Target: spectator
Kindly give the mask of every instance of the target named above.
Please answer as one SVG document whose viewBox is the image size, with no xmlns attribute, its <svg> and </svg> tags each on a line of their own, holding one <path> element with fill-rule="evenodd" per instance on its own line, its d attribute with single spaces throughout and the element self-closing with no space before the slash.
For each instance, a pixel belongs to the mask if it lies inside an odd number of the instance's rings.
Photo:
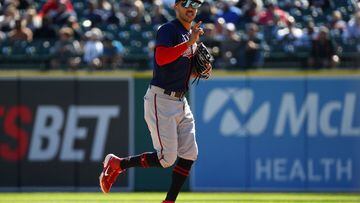
<svg viewBox="0 0 360 203">
<path fill-rule="evenodd" d="M 119 2 L 119 4 L 120 12 L 125 14 L 126 17 L 129 17 L 130 16 L 129 11 L 131 11 L 132 7 L 133 9 L 133 4 L 134 4 L 133 0 L 123 0 Z"/>
<path fill-rule="evenodd" d="M 286 25 L 287 23 L 288 15 L 289 17 L 288 13 L 278 7 L 273 1 L 270 1 L 265 4 L 265 10 L 260 12 L 258 16 L 258 23 L 262 25 L 273 25 L 278 24 L 276 25 L 282 24 Z M 276 22 L 279 21 L 278 23 Z"/>
<path fill-rule="evenodd" d="M 340 11 L 336 10 L 334 12 L 333 10 L 332 17 L 330 23 L 330 27 L 332 35 L 337 37 L 341 36 L 346 29 L 346 23 L 343 19 L 342 21 L 342 15 Z"/>
<path fill-rule="evenodd" d="M 309 4 L 308 0 L 287 0 L 283 3 L 286 4 L 283 6 L 284 10 L 289 11 L 291 14 L 291 12 L 295 12 L 298 8 L 298 10 L 303 11 L 309 8 Z"/>
<path fill-rule="evenodd" d="M 58 4 L 58 6 L 57 10 L 52 16 L 52 22 L 60 27 L 64 26 L 68 21 L 69 18 L 76 15 L 73 11 L 69 11 L 67 8 L 67 5 L 65 1 L 64 0 L 60 0 Z"/>
<path fill-rule="evenodd" d="M 18 9 L 17 6 L 17 2 L 12 0 L 0 0 L 0 11 L 2 11 L 9 7 L 9 6 L 16 7 L 14 8 Z"/>
<path fill-rule="evenodd" d="M 36 19 L 37 14 L 35 9 L 31 8 L 29 8 L 26 12 L 24 16 L 25 20 L 26 18 L 26 23 L 27 27 L 33 31 L 38 27 L 39 27 L 40 21 L 37 17 Z"/>
<path fill-rule="evenodd" d="M 211 52 L 215 59 L 216 60 L 221 56 L 220 52 L 221 40 L 217 40 L 216 35 L 217 35 L 215 27 L 215 25 L 211 23 L 206 23 L 208 24 L 204 24 L 204 34 L 202 35 L 200 40 L 205 43 L 209 50 Z"/>
<path fill-rule="evenodd" d="M 215 34 L 216 32 L 214 39 L 218 40 L 220 41 L 225 40 L 226 36 L 225 37 L 226 29 L 226 24 L 224 19 L 222 18 L 218 18 L 215 23 L 214 26 L 215 24 Z"/>
<path fill-rule="evenodd" d="M 330 0 L 309 0 L 309 3 L 311 7 L 321 8 L 322 10 L 326 10 L 330 8 Z"/>
<path fill-rule="evenodd" d="M 99 14 L 101 17 L 103 21 L 107 21 L 105 20 L 110 16 L 111 10 L 113 6 L 106 0 L 98 0 L 98 4 L 96 9 L 95 12 Z"/>
<path fill-rule="evenodd" d="M 87 19 L 91 21 L 91 26 L 94 27 L 99 26 L 102 22 L 102 16 L 97 12 L 96 11 L 96 5 L 94 1 L 88 1 L 87 4 L 87 9 L 84 11 L 83 16 L 86 20 Z"/>
<path fill-rule="evenodd" d="M 360 10 L 353 14 L 348 22 L 343 20 L 349 18 L 347 11 L 351 12 L 354 8 L 350 5 L 341 4 L 340 8 L 332 8 L 332 4 L 337 5 L 337 1 L 323 0 L 281 0 L 278 5 L 276 0 L 227 0 L 205 1 L 199 11 L 196 21 L 202 21 L 204 27 L 207 31 L 201 38 L 210 48 L 215 57 L 223 60 L 223 56 L 227 56 L 226 63 L 252 67 L 258 67 L 257 65 L 245 64 L 247 59 L 239 46 L 244 46 L 251 29 L 242 27 L 248 23 L 255 22 L 260 23 L 263 36 L 257 31 L 261 42 L 265 41 L 276 46 L 280 40 L 286 51 L 303 51 L 302 46 L 313 50 L 314 55 L 332 55 L 318 51 L 323 48 L 336 50 L 335 46 L 332 41 L 339 42 L 346 57 L 342 58 L 347 67 L 350 58 L 356 54 L 346 54 L 358 52 L 360 39 Z M 173 11 L 164 9 L 174 4 L 174 0 L 85 0 L 80 2 L 69 0 L 42 0 L 43 4 L 40 9 L 34 7 L 40 4 L 33 4 L 35 0 L 0 0 L 0 40 L 13 40 L 31 41 L 31 33 L 21 27 L 21 23 L 15 23 L 16 19 L 21 19 L 25 20 L 26 27 L 33 31 L 33 39 L 56 39 L 58 29 L 64 27 L 72 29 L 72 39 L 84 39 L 84 32 L 78 22 L 73 6 L 71 2 L 75 2 L 76 10 L 82 16 L 81 20 L 91 20 L 83 23 L 84 29 L 89 29 L 99 27 L 103 28 L 116 35 L 119 29 L 132 29 L 123 31 L 120 37 L 127 39 L 131 38 L 136 31 L 144 33 L 138 36 L 150 41 L 153 36 L 151 31 L 144 30 L 154 28 L 158 24 L 162 24 L 172 18 L 169 13 Z M 122 62 L 111 62 L 112 57 L 107 57 L 111 53 L 115 53 L 115 43 L 110 43 L 110 40 L 104 40 L 104 57 L 100 57 L 100 65 L 114 67 Z M 336 51 L 333 59 L 323 62 L 313 57 L 307 61 L 314 67 L 319 67 L 323 66 L 330 67 L 336 66 Z M 321 25 L 325 24 L 329 29 L 329 40 L 320 40 L 318 28 L 315 24 Z M 140 41 L 144 46 L 145 51 L 147 42 Z M 238 53 L 245 59 L 239 61 Z M 83 2 L 89 2 L 88 7 L 84 6 Z M 298 24 L 294 22 L 292 16 L 294 16 Z M 132 25 L 120 27 L 116 25 Z M 246 34 L 242 35 L 243 30 L 246 30 Z M 300 25 L 306 28 L 299 29 Z M 321 66 L 314 64 L 318 62 Z M 39 9 L 39 14 L 35 13 Z M 18 43 L 23 45 L 27 43 Z"/>
<path fill-rule="evenodd" d="M 216 35 L 216 31 L 215 26 L 213 23 L 207 23 L 203 25 L 204 33 L 204 34 L 200 36 L 202 39 L 201 41 L 206 39 L 211 40 L 211 39 L 215 39 Z"/>
<path fill-rule="evenodd" d="M 15 20 L 18 18 L 20 18 L 20 16 L 19 12 L 14 5 L 9 5 L 5 10 L 3 15 L 0 16 L 0 25 L 1 31 L 6 32 L 8 32 L 12 30 L 15 26 Z"/>
<path fill-rule="evenodd" d="M 279 17 L 280 16 L 275 15 L 271 24 L 267 25 L 263 25 L 262 27 L 262 31 L 264 35 L 264 39 L 268 42 L 275 42 L 279 41 L 277 39 L 278 31 L 282 29 L 287 27 L 287 23 L 284 23 L 284 21 L 281 21 Z"/>
<path fill-rule="evenodd" d="M 81 60 L 82 59 L 78 56 L 81 54 L 81 48 L 80 43 L 76 40 L 73 39 L 73 34 L 74 34 L 72 29 L 67 27 L 65 27 L 60 29 L 59 33 L 60 37 L 60 40 L 56 42 L 51 52 L 54 57 L 55 58 L 51 60 L 51 65 L 53 68 L 66 67 L 70 67 L 73 71 L 80 64 Z"/>
<path fill-rule="evenodd" d="M 145 6 L 145 7 L 150 6 L 156 2 L 156 1 L 160 1 L 161 5 L 163 2 L 163 0 L 142 0 Z"/>
<path fill-rule="evenodd" d="M 224 35 L 224 39 L 222 40 L 221 47 L 221 58 L 219 61 L 218 67 L 235 67 L 238 63 L 238 59 L 236 55 L 236 54 L 239 49 L 240 41 L 240 37 L 236 31 L 235 25 L 232 23 L 227 23 L 225 26 Z"/>
<path fill-rule="evenodd" d="M 259 29 L 257 25 L 253 23 L 247 25 L 247 32 L 245 36 L 243 38 L 241 42 L 241 52 L 239 52 L 240 56 L 239 63 L 241 67 L 246 69 L 249 68 L 258 68 L 262 66 L 264 61 L 264 58 L 265 42 L 262 36 L 259 31 Z"/>
<path fill-rule="evenodd" d="M 4 32 L 0 31 L 0 42 L 1 42 L 6 39 L 6 34 Z"/>
<path fill-rule="evenodd" d="M 165 23 L 171 20 L 172 18 L 168 11 L 166 9 L 165 10 L 161 1 L 157 0 L 156 2 L 155 0 L 151 13 L 150 13 L 152 25 L 160 25 Z"/>
<path fill-rule="evenodd" d="M 173 0 L 162 0 L 164 5 L 165 5 L 166 8 L 172 8 L 174 4 L 175 1 Z"/>
<path fill-rule="evenodd" d="M 141 0 L 135 0 L 132 5 L 131 9 L 128 11 L 127 15 L 129 19 L 129 22 L 133 24 L 141 24 L 139 23 L 147 24 L 151 24 L 151 17 L 145 11 L 144 5 Z"/>
<path fill-rule="evenodd" d="M 355 14 L 348 23 L 347 27 L 344 33 L 344 37 L 347 41 L 352 40 L 360 40 L 360 11 L 359 11 L 355 13 Z"/>
<path fill-rule="evenodd" d="M 113 37 L 109 35 L 108 35 L 104 37 L 103 43 L 104 47 L 103 49 L 103 53 L 101 57 L 101 61 L 103 66 L 108 67 L 112 67 L 110 68 L 115 69 L 121 67 L 122 64 L 124 51 L 125 51 L 123 46 L 121 42 L 113 39 Z"/>
<path fill-rule="evenodd" d="M 106 18 L 106 22 L 107 24 L 118 25 L 124 26 L 126 23 L 126 18 L 124 14 L 119 11 L 119 9 L 116 9 L 116 7 L 114 4 L 111 9 L 111 11 L 107 19 Z"/>
<path fill-rule="evenodd" d="M 325 67 L 330 68 L 334 68 L 339 62 L 339 58 L 336 54 L 336 48 L 334 43 L 330 38 L 329 32 L 328 28 L 324 27 L 320 27 L 319 33 L 316 39 L 312 41 L 311 55 L 309 59 L 309 63 L 310 67 L 317 68 L 321 68 Z"/>
<path fill-rule="evenodd" d="M 83 35 L 83 31 L 77 20 L 78 19 L 74 16 L 70 16 L 67 20 L 67 23 L 65 27 L 68 27 L 72 29 L 74 33 L 74 38 L 78 40 L 82 39 Z"/>
<path fill-rule="evenodd" d="M 246 0 L 245 3 L 242 8 L 244 12 L 243 18 L 244 16 L 244 21 L 246 24 L 249 23 L 253 22 L 255 17 L 259 14 L 263 7 L 263 2 L 260 0 Z"/>
<path fill-rule="evenodd" d="M 142 2 L 143 1 L 138 0 L 132 1 L 134 0 L 124 0 L 120 2 L 120 12 L 122 12 L 126 17 L 129 23 L 135 24 L 143 22 L 143 18 L 145 14 L 145 10 L 144 5 Z M 151 19 L 149 15 L 148 19 L 148 23 L 151 23 Z"/>
<path fill-rule="evenodd" d="M 222 8 L 218 10 L 217 16 L 218 18 L 222 18 L 224 19 L 226 23 L 232 23 L 236 25 L 239 24 L 241 19 L 242 13 L 240 9 L 233 5 L 228 1 L 219 1 L 218 3 L 220 8 Z"/>
<path fill-rule="evenodd" d="M 11 42 L 12 41 L 25 41 L 29 42 L 32 41 L 33 37 L 33 35 L 32 31 L 28 28 L 26 26 L 26 21 L 22 19 L 17 19 L 15 22 L 15 29 L 9 32 L 8 36 Z"/>
<path fill-rule="evenodd" d="M 18 11 L 19 10 L 23 11 L 29 9 L 33 2 L 33 0 L 1 0 L 0 3 L 2 5 L 6 8 L 6 7 L 10 6 L 10 5 L 15 7 Z"/>
<path fill-rule="evenodd" d="M 207 45 L 211 44 L 215 41 L 217 41 L 216 39 L 217 35 L 216 28 L 215 30 L 215 25 L 211 23 L 207 23 L 203 25 L 204 33 L 201 37 L 201 41 L 202 41 Z"/>
<path fill-rule="evenodd" d="M 17 9 L 22 10 L 28 10 L 26 9 L 30 8 L 31 5 L 33 5 L 33 0 L 14 0 L 12 1 L 16 2 Z"/>
<path fill-rule="evenodd" d="M 47 1 L 42 7 L 38 14 L 41 18 L 45 16 L 45 15 L 49 15 L 51 17 L 58 14 L 58 10 L 61 5 L 65 5 L 65 10 L 70 13 L 74 13 L 74 10 L 71 0 L 47 0 Z"/>
<path fill-rule="evenodd" d="M 313 21 L 309 21 L 308 23 L 307 21 L 305 28 L 303 29 L 302 42 L 302 43 L 305 47 L 310 48 L 311 46 L 312 40 L 316 39 L 318 33 L 318 29 L 319 28 L 315 27 L 315 23 Z"/>
<path fill-rule="evenodd" d="M 34 30 L 34 39 L 55 39 L 57 36 L 56 31 L 53 25 L 52 24 L 51 19 L 48 17 L 46 16 L 42 18 L 42 22 L 40 27 Z"/>
<path fill-rule="evenodd" d="M 284 51 L 288 53 L 294 53 L 296 49 L 296 47 L 303 46 L 302 41 L 303 36 L 303 32 L 302 29 L 296 27 L 295 24 L 295 19 L 291 16 L 290 15 L 288 19 L 288 23 L 287 27 L 284 28 L 277 31 L 277 40 L 281 42 L 280 43 L 282 46 Z"/>
<path fill-rule="evenodd" d="M 198 11 L 199 13 L 196 17 L 196 22 L 201 21 L 205 24 L 208 23 L 215 23 L 216 19 L 215 16 L 216 10 L 212 2 L 209 2 L 205 1 L 201 7 L 200 7 Z"/>
<path fill-rule="evenodd" d="M 103 44 L 101 40 L 102 36 L 102 33 L 100 29 L 96 28 L 93 28 L 85 33 L 86 41 L 84 45 L 84 54 L 83 59 L 86 64 L 91 66 L 93 68 L 100 68 L 102 65 L 100 57 L 103 55 L 104 48 Z"/>
</svg>

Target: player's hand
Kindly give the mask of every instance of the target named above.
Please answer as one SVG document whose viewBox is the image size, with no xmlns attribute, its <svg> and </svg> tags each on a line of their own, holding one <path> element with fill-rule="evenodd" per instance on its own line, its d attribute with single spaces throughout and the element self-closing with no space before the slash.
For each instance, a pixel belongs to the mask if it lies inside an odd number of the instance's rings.
<svg viewBox="0 0 360 203">
<path fill-rule="evenodd" d="M 212 75 L 212 67 L 211 63 L 206 63 L 205 65 L 206 67 L 205 71 L 202 73 L 205 74 L 209 75 L 209 77 Z M 194 71 L 191 75 L 192 78 L 195 78 L 200 77 L 200 74 L 198 74 L 195 72 Z M 208 78 L 204 78 L 207 79 L 208 79 Z"/>
<path fill-rule="evenodd" d="M 200 26 L 202 22 L 203 21 L 200 21 L 194 25 L 191 29 L 191 32 L 190 37 L 187 43 L 188 47 L 189 46 L 193 45 L 197 40 L 198 42 L 199 37 L 204 34 L 204 32 L 202 28 Z"/>
<path fill-rule="evenodd" d="M 207 63 L 206 66 L 207 67 L 205 71 L 204 72 L 204 73 L 209 75 L 210 77 L 212 73 L 212 67 L 211 63 Z"/>
</svg>

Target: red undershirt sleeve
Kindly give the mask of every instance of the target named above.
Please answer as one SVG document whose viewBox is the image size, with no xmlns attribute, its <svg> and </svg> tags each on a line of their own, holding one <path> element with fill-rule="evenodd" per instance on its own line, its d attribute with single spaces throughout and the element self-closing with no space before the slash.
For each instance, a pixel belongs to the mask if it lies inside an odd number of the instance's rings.
<svg viewBox="0 0 360 203">
<path fill-rule="evenodd" d="M 178 58 L 186 51 L 188 47 L 185 41 L 182 43 L 177 45 L 173 47 L 169 47 L 161 46 L 156 47 L 155 56 L 156 63 L 160 66 L 162 66 L 170 63 L 174 61 Z"/>
</svg>

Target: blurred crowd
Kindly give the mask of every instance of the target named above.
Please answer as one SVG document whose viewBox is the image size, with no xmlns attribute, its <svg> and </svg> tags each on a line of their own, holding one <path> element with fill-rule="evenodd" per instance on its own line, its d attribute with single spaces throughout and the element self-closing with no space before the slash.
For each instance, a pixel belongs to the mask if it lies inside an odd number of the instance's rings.
<svg viewBox="0 0 360 203">
<path fill-rule="evenodd" d="M 277 52 L 282 58 L 303 57 L 303 66 L 313 68 L 336 67 L 346 55 L 353 56 L 353 60 L 360 60 L 360 0 L 216 0 L 206 0 L 199 11 L 196 21 L 202 21 L 205 33 L 202 39 L 210 48 L 216 59 L 216 68 L 227 67 L 254 68 L 262 67 L 267 56 L 271 55 L 275 57 Z M 122 68 L 124 56 L 133 50 L 135 55 L 139 52 L 144 53 L 149 61 L 147 68 L 151 68 L 151 61 L 154 45 L 154 34 L 158 26 L 174 18 L 174 12 L 172 8 L 174 0 L 42 0 L 0 0 L 0 43 L 17 43 L 21 42 L 30 43 L 34 41 L 49 40 L 53 43 L 48 51 L 51 56 L 50 64 L 52 68 L 67 67 L 74 69 L 84 65 L 95 69 L 100 68 Z M 137 37 L 143 39 L 138 41 L 132 41 Z"/>
</svg>

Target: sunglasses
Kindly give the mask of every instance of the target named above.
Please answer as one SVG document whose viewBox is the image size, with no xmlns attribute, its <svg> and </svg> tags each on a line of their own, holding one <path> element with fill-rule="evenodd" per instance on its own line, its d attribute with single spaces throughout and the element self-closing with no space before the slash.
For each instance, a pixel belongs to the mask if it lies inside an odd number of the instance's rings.
<svg viewBox="0 0 360 203">
<path fill-rule="evenodd" d="M 187 8 L 191 7 L 190 6 L 194 9 L 197 9 L 203 4 L 199 1 L 189 0 L 185 0 L 181 2 L 182 7 Z"/>
</svg>

